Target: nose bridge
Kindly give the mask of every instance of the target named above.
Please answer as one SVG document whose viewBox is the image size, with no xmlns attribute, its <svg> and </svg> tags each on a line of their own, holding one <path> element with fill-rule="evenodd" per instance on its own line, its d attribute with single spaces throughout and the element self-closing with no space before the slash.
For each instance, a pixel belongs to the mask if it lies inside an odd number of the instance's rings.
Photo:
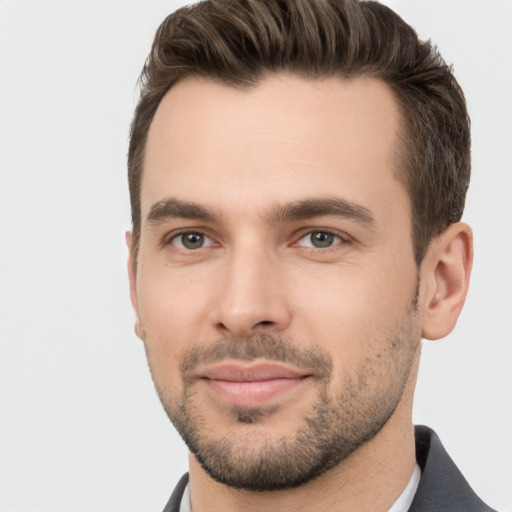
<svg viewBox="0 0 512 512">
<path fill-rule="evenodd" d="M 268 247 L 255 237 L 247 236 L 232 247 L 226 257 L 219 287 L 216 321 L 217 327 L 238 336 L 247 335 L 259 329 L 282 329 L 289 323 L 289 311 L 280 282 L 279 260 Z"/>
</svg>

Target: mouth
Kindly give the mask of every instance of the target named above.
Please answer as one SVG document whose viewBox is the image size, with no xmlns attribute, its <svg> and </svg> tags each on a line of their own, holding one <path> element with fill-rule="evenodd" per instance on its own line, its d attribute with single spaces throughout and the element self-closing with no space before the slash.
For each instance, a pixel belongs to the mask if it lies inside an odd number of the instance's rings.
<svg viewBox="0 0 512 512">
<path fill-rule="evenodd" d="M 268 362 L 245 363 L 235 362 L 225 362 L 207 367 L 200 374 L 201 380 L 215 397 L 228 405 L 242 407 L 259 407 L 285 399 L 295 392 L 307 381 L 312 377 L 311 373 L 276 363 Z"/>
</svg>

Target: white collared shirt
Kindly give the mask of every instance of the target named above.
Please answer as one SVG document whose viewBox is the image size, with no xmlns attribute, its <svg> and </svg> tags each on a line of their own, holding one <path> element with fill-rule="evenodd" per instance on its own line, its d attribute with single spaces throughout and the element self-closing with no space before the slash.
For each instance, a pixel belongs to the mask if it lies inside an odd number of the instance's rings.
<svg viewBox="0 0 512 512">
<path fill-rule="evenodd" d="M 421 475 L 421 470 L 418 464 L 416 463 L 412 476 L 404 490 L 395 502 L 387 512 L 406 512 L 408 511 L 416 493 L 420 481 Z"/>
</svg>

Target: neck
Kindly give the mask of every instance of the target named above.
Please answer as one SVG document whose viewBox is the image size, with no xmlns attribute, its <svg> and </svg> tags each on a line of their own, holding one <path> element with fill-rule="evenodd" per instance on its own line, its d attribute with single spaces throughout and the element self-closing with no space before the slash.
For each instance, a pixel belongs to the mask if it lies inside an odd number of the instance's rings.
<svg viewBox="0 0 512 512">
<path fill-rule="evenodd" d="M 189 458 L 192 507 L 193 512 L 227 512 L 243 510 L 247 512 L 261 512 L 271 510 L 290 512 L 298 510 L 307 510 L 313 512 L 329 512 L 334 509 L 340 512 L 351 512 L 361 510 L 368 512 L 387 512 L 403 491 L 411 478 L 416 463 L 414 435 L 414 428 L 412 422 L 412 404 L 419 360 L 418 353 L 401 400 L 392 416 L 377 435 L 356 450 L 336 466 L 317 478 L 299 487 L 280 491 L 256 492 L 231 488 L 215 481 L 204 471 L 192 454 Z"/>
</svg>

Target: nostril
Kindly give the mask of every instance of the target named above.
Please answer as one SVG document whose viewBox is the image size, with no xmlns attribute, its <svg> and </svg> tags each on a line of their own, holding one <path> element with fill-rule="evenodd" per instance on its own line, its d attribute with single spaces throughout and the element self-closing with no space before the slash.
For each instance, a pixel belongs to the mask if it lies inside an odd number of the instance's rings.
<svg viewBox="0 0 512 512">
<path fill-rule="evenodd" d="M 262 321 L 255 325 L 268 326 L 266 325 L 271 325 L 274 323 L 271 321 Z"/>
</svg>

